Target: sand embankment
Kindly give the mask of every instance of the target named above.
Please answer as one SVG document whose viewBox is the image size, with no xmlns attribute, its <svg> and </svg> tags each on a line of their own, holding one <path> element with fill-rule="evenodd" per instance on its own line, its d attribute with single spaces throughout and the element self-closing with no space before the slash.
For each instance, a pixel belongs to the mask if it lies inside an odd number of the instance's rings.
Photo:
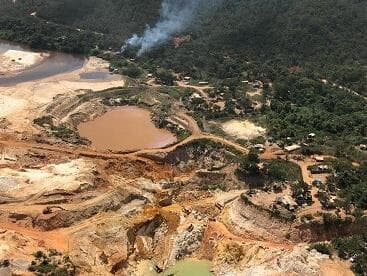
<svg viewBox="0 0 367 276">
<path fill-rule="evenodd" d="M 12 73 L 18 71 L 24 70 L 41 62 L 50 55 L 46 53 L 33 52 L 20 50 L 8 50 L 0 55 L 0 73 L 6 75 L 4 74 Z"/>
</svg>

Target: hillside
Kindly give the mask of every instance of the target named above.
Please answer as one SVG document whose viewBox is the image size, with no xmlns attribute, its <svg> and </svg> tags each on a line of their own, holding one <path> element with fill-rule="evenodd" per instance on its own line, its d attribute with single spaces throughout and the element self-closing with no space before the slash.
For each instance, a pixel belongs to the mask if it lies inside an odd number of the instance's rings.
<svg viewBox="0 0 367 276">
<path fill-rule="evenodd" d="M 347 1 L 343 0 L 333 1 L 326 0 L 322 1 L 290 1 L 286 0 L 254 1 L 235 1 L 227 2 L 204 24 L 198 24 L 199 28 L 192 34 L 193 41 L 178 49 L 169 48 L 154 55 L 154 59 L 158 59 L 169 67 L 173 67 L 177 70 L 199 68 L 211 72 L 215 72 L 215 76 L 221 78 L 235 77 L 240 72 L 245 71 L 242 60 L 258 62 L 262 72 L 270 70 L 269 76 L 278 75 L 281 70 L 279 66 L 291 67 L 296 66 L 315 68 L 328 77 L 353 87 L 361 92 L 367 91 L 366 68 L 360 65 L 366 65 L 367 59 L 367 2 L 363 1 Z"/>
<path fill-rule="evenodd" d="M 210 49 L 224 50 L 253 58 L 268 59 L 282 59 L 292 64 L 301 63 L 305 61 L 338 63 L 355 61 L 366 62 L 367 54 L 367 19 L 365 15 L 367 11 L 367 5 L 366 1 L 328 0 L 319 1 L 313 0 L 300 1 L 280 0 L 234 0 L 226 1 L 219 6 L 214 13 L 205 18 L 197 19 L 187 32 L 192 34 L 194 38 L 187 48 L 197 45 L 204 46 L 204 50 Z M 18 2 L 14 5 L 8 0 L 1 0 L 2 15 L 17 16 L 37 11 L 37 16 L 50 21 L 78 28 L 114 35 L 116 40 L 121 42 L 133 33 L 142 31 L 146 24 L 152 24 L 159 16 L 160 0 L 146 1 L 86 0 L 68 1 L 53 0 L 49 1 L 39 0 L 33 1 L 27 0 Z"/>
<path fill-rule="evenodd" d="M 176 49 L 169 42 L 150 54 L 151 62 L 173 69 L 186 72 L 198 77 L 204 77 L 208 74 L 220 78 L 233 77 L 244 71 L 242 60 L 248 60 L 259 63 L 269 71 L 270 77 L 279 73 L 279 66 L 291 67 L 296 66 L 315 68 L 329 78 L 345 84 L 363 93 L 367 90 L 366 77 L 367 43 L 367 1 L 329 0 L 318 1 L 314 0 L 299 1 L 283 0 L 231 0 L 218 5 L 215 10 L 208 15 L 195 18 L 190 27 L 178 36 L 189 34 L 191 39 Z M 160 1 L 118 1 L 114 0 L 90 1 L 85 0 L 69 1 L 52 0 L 20 1 L 15 4 L 8 0 L 1 0 L 0 37 L 24 42 L 35 47 L 57 49 L 72 52 L 87 52 L 96 45 L 105 48 L 119 49 L 125 39 L 135 32 L 141 33 L 147 24 L 151 25 L 159 18 Z M 66 33 L 70 36 L 70 44 L 67 40 L 60 43 L 57 38 Z M 37 19 L 28 15 L 37 11 Z M 46 22 L 52 22 L 63 25 L 53 25 Z M 86 30 L 78 33 L 75 29 Z M 75 48 L 76 41 L 80 46 Z"/>
<path fill-rule="evenodd" d="M 367 275 L 367 4 L 365 0 L 33 0 L 0 0 L 0 275 L 129 275 L 146 276 L 173 275 L 206 276 L 229 275 L 295 275 L 304 276 Z"/>
</svg>

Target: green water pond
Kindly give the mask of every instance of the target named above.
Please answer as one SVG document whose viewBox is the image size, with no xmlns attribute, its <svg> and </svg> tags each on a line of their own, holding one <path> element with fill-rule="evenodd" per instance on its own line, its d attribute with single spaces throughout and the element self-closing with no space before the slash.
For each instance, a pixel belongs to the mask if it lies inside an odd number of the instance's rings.
<svg viewBox="0 0 367 276">
<path fill-rule="evenodd" d="M 209 261 L 203 260 L 187 259 L 178 262 L 173 266 L 161 273 L 157 273 L 152 269 L 153 265 L 151 264 L 148 266 L 146 272 L 144 276 L 171 276 L 169 275 L 176 276 L 211 276 L 215 275 L 211 272 L 211 264 Z"/>
</svg>

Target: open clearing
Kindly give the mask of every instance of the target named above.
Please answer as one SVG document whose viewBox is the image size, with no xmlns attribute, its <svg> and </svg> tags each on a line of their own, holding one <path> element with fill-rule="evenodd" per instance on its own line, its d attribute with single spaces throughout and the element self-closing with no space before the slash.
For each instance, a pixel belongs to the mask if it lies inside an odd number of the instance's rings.
<svg viewBox="0 0 367 276">
<path fill-rule="evenodd" d="M 264 135 L 266 131 L 264 128 L 257 126 L 253 123 L 249 121 L 230 120 L 222 124 L 222 127 L 225 132 L 229 135 L 238 139 L 241 139 L 250 140 L 260 136 Z"/>
<path fill-rule="evenodd" d="M 49 54 L 18 50 L 8 50 L 0 55 L 0 73 L 4 74 L 22 70 L 26 69 L 39 63 L 46 58 L 49 57 Z"/>
</svg>

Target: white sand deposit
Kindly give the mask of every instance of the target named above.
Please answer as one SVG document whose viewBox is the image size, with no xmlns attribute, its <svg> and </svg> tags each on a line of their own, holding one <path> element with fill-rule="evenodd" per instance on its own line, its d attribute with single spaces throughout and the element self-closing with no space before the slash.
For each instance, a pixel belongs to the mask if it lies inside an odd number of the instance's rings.
<svg viewBox="0 0 367 276">
<path fill-rule="evenodd" d="M 17 50 L 9 50 L 0 55 L 0 72 L 4 74 L 9 73 L 20 70 L 23 70 L 40 62 L 45 58 L 47 58 L 50 54 L 34 52 Z"/>
<path fill-rule="evenodd" d="M 240 139 L 244 139 L 249 140 L 260 136 L 265 134 L 266 130 L 264 128 L 257 126 L 251 122 L 247 121 L 248 120 L 243 121 L 237 120 L 231 120 L 222 124 L 222 129 L 229 135 Z"/>
<path fill-rule="evenodd" d="M 9 116 L 10 114 L 22 111 L 22 109 L 26 106 L 27 102 L 25 99 L 20 99 L 15 97 L 3 95 L 0 94 L 0 118 Z"/>
<path fill-rule="evenodd" d="M 18 171 L 8 168 L 0 169 L 0 191 L 3 195 L 14 198 L 19 198 L 28 196 L 33 194 L 49 192 L 54 190 L 61 189 L 68 191 L 74 191 L 84 184 L 93 185 L 93 176 L 92 171 L 94 168 L 94 163 L 82 159 L 77 159 L 69 162 L 58 164 L 57 165 L 53 164 L 37 169 L 26 169 L 22 171 Z"/>
</svg>

